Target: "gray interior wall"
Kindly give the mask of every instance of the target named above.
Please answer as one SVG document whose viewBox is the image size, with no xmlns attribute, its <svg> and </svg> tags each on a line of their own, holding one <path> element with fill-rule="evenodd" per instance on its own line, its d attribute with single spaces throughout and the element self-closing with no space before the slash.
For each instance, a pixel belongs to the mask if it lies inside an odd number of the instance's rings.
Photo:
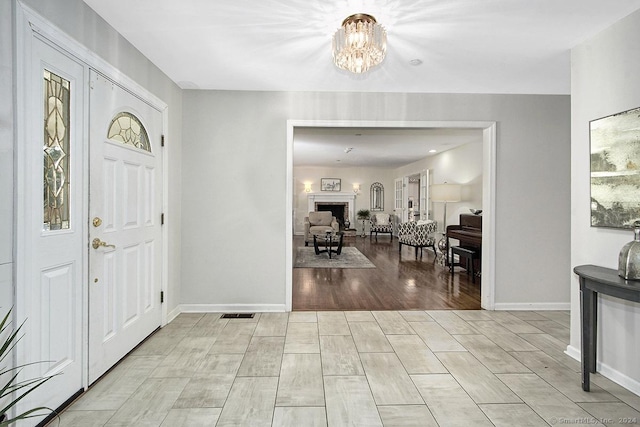
<svg viewBox="0 0 640 427">
<path fill-rule="evenodd" d="M 496 303 L 569 303 L 569 296 L 570 200 L 570 97 L 564 96 L 298 92 L 184 91 L 183 126 L 182 254 L 183 258 L 181 302 L 187 304 L 285 304 L 285 243 L 286 221 L 287 119 L 307 120 L 496 121 L 497 125 L 496 294 Z"/>
<path fill-rule="evenodd" d="M 79 42 L 98 55 L 159 98 L 168 105 L 169 118 L 167 140 L 165 154 L 168 158 L 168 211 L 165 212 L 170 234 L 168 243 L 169 269 L 167 300 L 170 312 L 176 305 L 179 299 L 180 261 L 180 233 L 181 211 L 179 202 L 181 187 L 181 170 L 182 90 L 81 0 L 23 0 L 24 4 L 31 8 Z"/>
<path fill-rule="evenodd" d="M 590 164 L 589 121 L 640 106 L 640 33 L 640 12 L 636 12 L 620 21 L 590 40 L 572 50 L 572 210 L 571 265 L 594 264 L 617 269 L 617 257 L 622 246 L 633 239 L 633 232 L 628 231 L 590 227 Z M 640 352 L 640 304 L 627 302 L 603 296 L 599 303 L 598 361 L 605 365 L 598 369 L 640 393 L 640 364 L 637 359 Z M 571 301 L 572 305 L 571 346 L 578 351 L 580 344 L 579 295 L 579 284 L 576 276 L 570 272 L 572 284 Z"/>
<path fill-rule="evenodd" d="M 12 276 L 13 266 L 13 227 L 14 186 L 13 165 L 13 134 L 14 118 L 13 95 L 12 42 L 13 38 L 12 29 L 12 0 L 0 0 L 0 200 L 3 200 L 0 204 L 0 315 L 1 317 L 12 304 L 13 298 Z"/>
</svg>

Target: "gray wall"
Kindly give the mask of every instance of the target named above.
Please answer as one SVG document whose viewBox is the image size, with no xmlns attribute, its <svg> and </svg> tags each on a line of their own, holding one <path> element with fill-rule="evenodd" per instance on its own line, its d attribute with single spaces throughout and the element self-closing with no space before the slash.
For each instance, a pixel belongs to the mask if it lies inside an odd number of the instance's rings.
<svg viewBox="0 0 640 427">
<path fill-rule="evenodd" d="M 640 106 L 640 27 L 640 12 L 636 12 L 620 21 L 590 40 L 572 50 L 572 207 L 571 222 L 572 226 L 571 265 L 594 264 L 617 269 L 617 257 L 622 246 L 633 239 L 633 232 L 590 227 L 590 195 L 589 180 L 590 172 L 589 121 Z M 599 370 L 640 394 L 640 364 L 637 359 L 640 352 L 640 304 L 625 302 L 607 297 L 602 297 L 599 304 L 600 314 L 598 344 L 598 360 L 604 365 Z M 572 315 L 571 346 L 577 353 L 580 344 L 579 303 L 579 284 L 576 276 L 569 272 L 572 282 Z"/>
<path fill-rule="evenodd" d="M 183 126 L 182 255 L 183 259 L 181 302 L 187 304 L 285 304 L 285 245 L 286 215 L 286 120 L 355 120 L 498 121 L 496 219 L 496 303 L 569 303 L 569 294 L 570 200 L 570 97 L 561 96 L 432 94 L 185 91 Z"/>
<path fill-rule="evenodd" d="M 165 152 L 169 162 L 168 211 L 165 216 L 170 227 L 169 243 L 169 269 L 167 302 L 171 311 L 175 307 L 179 298 L 180 286 L 180 231 L 181 213 L 179 201 L 181 188 L 181 172 L 182 92 L 179 87 L 120 35 L 81 0 L 24 0 L 23 3 L 37 12 L 66 33 L 113 65 L 126 75 L 168 104 L 169 120 L 168 126 L 167 145 Z M 5 61 L 4 44 L 10 42 L 11 14 L 5 14 L 6 4 L 14 3 L 8 0 L 0 0 L 2 4 L 0 23 L 2 34 L 2 77 L 4 77 L 6 63 L 12 68 L 12 61 Z M 1 93 L 2 140 L 0 150 L 3 154 L 1 167 L 5 167 L 4 138 L 5 104 L 9 105 L 11 98 Z M 3 200 L 9 200 L 3 179 L 0 189 Z M 0 84 L 0 91 L 5 91 L 4 78 Z M 4 254 L 4 245 L 0 249 L 0 254 Z M 13 212 L 12 205 L 9 210 Z"/>
<path fill-rule="evenodd" d="M 13 127 L 14 121 L 12 59 L 12 0 L 0 0 L 0 200 L 4 201 L 0 205 L 0 315 L 3 315 L 12 304 L 13 298 L 12 280 L 13 262 L 13 152 Z"/>
</svg>

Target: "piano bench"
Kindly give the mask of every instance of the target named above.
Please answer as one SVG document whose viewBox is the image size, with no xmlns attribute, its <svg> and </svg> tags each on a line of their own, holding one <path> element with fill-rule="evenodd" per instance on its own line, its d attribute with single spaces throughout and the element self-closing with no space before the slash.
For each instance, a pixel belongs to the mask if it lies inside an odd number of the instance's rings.
<svg viewBox="0 0 640 427">
<path fill-rule="evenodd" d="M 472 279 L 472 283 L 475 283 L 474 261 L 480 257 L 479 251 L 473 248 L 459 246 L 451 247 L 451 254 L 450 271 L 453 278 L 454 268 L 456 266 L 460 266 L 465 268 L 467 272 L 467 275 L 471 274 Z M 458 263 L 454 262 L 454 255 L 458 255 L 459 259 Z M 462 262 L 463 258 L 465 261 L 464 265 Z"/>
</svg>

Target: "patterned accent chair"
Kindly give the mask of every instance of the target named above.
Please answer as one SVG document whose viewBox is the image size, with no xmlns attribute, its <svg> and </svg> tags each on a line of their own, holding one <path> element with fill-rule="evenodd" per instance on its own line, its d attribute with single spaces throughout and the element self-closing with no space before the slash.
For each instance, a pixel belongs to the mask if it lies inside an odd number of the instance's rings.
<svg viewBox="0 0 640 427">
<path fill-rule="evenodd" d="M 393 240 L 393 227 L 392 220 L 390 215 L 385 213 L 373 213 L 370 218 L 370 238 L 375 231 L 376 235 L 376 239 L 378 233 L 389 233 Z"/>
<path fill-rule="evenodd" d="M 332 212 L 328 211 L 315 211 L 313 212 L 309 212 L 309 216 L 304 218 L 305 232 L 305 246 L 308 246 L 309 243 L 313 243 L 313 235 L 324 235 L 327 231 L 339 232 L 339 224 L 334 216 L 332 216 Z"/>
<path fill-rule="evenodd" d="M 416 222 L 412 221 L 399 224 L 398 229 L 399 251 L 401 254 L 402 245 L 412 246 L 415 247 L 415 255 L 417 259 L 418 249 L 420 249 L 420 254 L 422 258 L 422 249 L 425 247 L 431 247 L 433 250 L 435 255 L 437 256 L 435 245 L 436 239 L 435 233 L 437 232 L 437 222 L 428 219 L 426 222 L 420 221 Z"/>
</svg>

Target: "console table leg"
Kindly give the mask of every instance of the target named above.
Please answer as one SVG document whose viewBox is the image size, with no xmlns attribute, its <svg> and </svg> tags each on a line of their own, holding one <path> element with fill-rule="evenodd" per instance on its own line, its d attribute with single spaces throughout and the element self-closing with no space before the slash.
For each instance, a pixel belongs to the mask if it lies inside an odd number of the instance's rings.
<svg viewBox="0 0 640 427">
<path fill-rule="evenodd" d="M 596 292 L 590 291 L 590 297 L 591 303 L 590 309 L 591 317 L 590 321 L 591 325 L 590 331 L 591 335 L 589 340 L 591 346 L 589 350 L 590 351 L 589 355 L 590 359 L 589 371 L 592 373 L 596 373 L 596 365 L 597 359 L 596 355 L 597 343 L 597 319 L 598 315 L 597 304 L 597 299 L 598 294 Z"/>
<path fill-rule="evenodd" d="M 592 347 L 591 343 L 592 331 L 592 297 L 592 292 L 584 287 L 581 279 L 580 299 L 581 301 L 581 330 L 582 334 L 581 351 L 582 386 L 583 391 L 590 391 L 590 383 L 591 351 Z"/>
</svg>

